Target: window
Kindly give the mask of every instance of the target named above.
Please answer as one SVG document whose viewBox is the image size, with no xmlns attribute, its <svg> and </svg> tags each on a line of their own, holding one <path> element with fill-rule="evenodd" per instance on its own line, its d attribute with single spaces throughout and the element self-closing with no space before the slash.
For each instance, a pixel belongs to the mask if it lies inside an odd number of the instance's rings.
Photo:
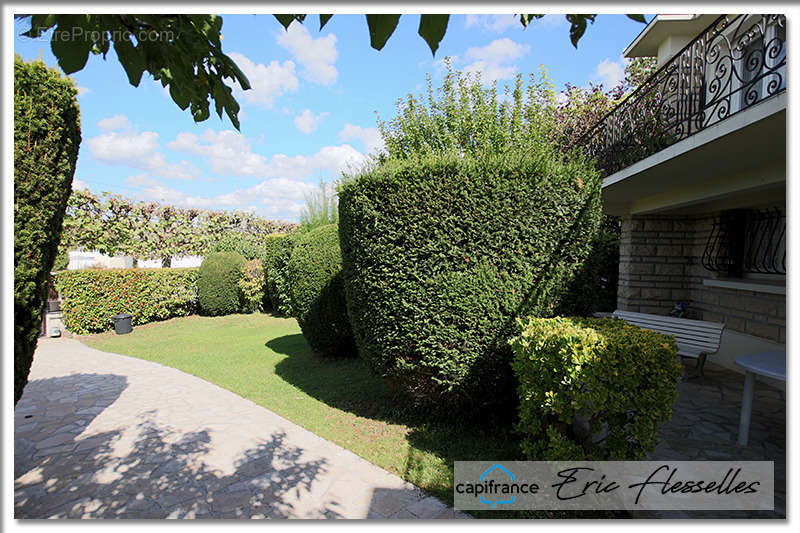
<svg viewBox="0 0 800 533">
<path fill-rule="evenodd" d="M 730 277 L 738 278 L 765 275 L 786 275 L 786 224 L 785 211 L 778 207 L 761 210 L 749 209 L 740 209 L 723 211 L 714 223 L 702 259 L 702 264 L 707 270 L 723 273 Z"/>
</svg>

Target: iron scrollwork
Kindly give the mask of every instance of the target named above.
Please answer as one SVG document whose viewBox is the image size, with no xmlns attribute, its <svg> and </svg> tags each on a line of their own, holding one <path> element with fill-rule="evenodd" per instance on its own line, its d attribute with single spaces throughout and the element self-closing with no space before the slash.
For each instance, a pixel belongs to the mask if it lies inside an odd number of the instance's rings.
<svg viewBox="0 0 800 533">
<path fill-rule="evenodd" d="M 578 141 L 596 161 L 604 176 L 612 174 L 765 99 L 784 91 L 786 87 L 785 15 L 723 15 L 716 20 L 591 129 Z"/>
</svg>

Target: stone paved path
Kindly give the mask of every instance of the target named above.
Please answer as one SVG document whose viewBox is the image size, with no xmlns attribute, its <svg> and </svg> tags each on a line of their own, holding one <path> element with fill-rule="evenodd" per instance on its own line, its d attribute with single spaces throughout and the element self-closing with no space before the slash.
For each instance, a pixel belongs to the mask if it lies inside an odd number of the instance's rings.
<svg viewBox="0 0 800 533">
<path fill-rule="evenodd" d="M 468 518 L 410 484 L 334 444 L 233 393 L 175 369 L 142 360 L 98 351 L 70 339 L 40 339 L 27 387 L 15 410 L 15 518 Z"/>
<path fill-rule="evenodd" d="M 742 447 L 737 445 L 738 430 L 744 375 L 707 362 L 704 377 L 691 379 L 679 383 L 677 400 L 673 406 L 673 418 L 659 429 L 659 444 L 648 458 L 654 460 L 711 460 L 715 461 L 736 460 L 774 461 L 775 489 L 775 512 L 735 511 L 694 511 L 690 512 L 668 511 L 649 513 L 641 513 L 641 517 L 680 518 L 784 518 L 786 513 L 786 406 L 785 393 L 760 381 L 756 382 L 748 446 Z M 694 374 L 694 362 L 688 362 L 687 373 Z"/>
</svg>

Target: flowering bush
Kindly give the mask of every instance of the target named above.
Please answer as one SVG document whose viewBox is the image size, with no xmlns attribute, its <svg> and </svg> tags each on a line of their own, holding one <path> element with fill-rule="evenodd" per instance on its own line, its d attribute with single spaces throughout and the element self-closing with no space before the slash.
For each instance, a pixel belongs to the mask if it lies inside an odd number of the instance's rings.
<svg viewBox="0 0 800 533">
<path fill-rule="evenodd" d="M 263 301 L 265 280 L 263 267 L 260 259 L 256 258 L 246 262 L 242 265 L 241 270 L 242 276 L 237 283 L 243 300 L 243 310 L 246 312 L 253 312 L 260 309 Z"/>
<path fill-rule="evenodd" d="M 91 269 L 56 272 L 55 277 L 56 287 L 61 296 L 65 327 L 75 334 L 86 334 L 108 330 L 113 327 L 112 316 L 122 312 L 133 315 L 132 324 L 137 325 L 170 318 L 189 315 L 196 310 L 198 268 L 179 269 L 111 269 L 99 270 Z"/>
</svg>

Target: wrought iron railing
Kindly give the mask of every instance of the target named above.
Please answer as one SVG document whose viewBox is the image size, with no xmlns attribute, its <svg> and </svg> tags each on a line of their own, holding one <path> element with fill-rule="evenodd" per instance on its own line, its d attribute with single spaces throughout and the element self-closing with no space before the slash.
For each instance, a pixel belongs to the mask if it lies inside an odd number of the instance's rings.
<svg viewBox="0 0 800 533">
<path fill-rule="evenodd" d="M 577 141 L 596 161 L 604 176 L 612 174 L 708 127 L 784 90 L 786 85 L 785 15 L 722 15 Z"/>
<path fill-rule="evenodd" d="M 740 277 L 746 273 L 769 274 L 786 274 L 786 214 L 779 208 L 762 210 L 753 210 L 739 209 L 723 212 L 714 222 L 702 258 L 702 265 L 707 270 L 724 273 L 732 277 Z"/>
</svg>

